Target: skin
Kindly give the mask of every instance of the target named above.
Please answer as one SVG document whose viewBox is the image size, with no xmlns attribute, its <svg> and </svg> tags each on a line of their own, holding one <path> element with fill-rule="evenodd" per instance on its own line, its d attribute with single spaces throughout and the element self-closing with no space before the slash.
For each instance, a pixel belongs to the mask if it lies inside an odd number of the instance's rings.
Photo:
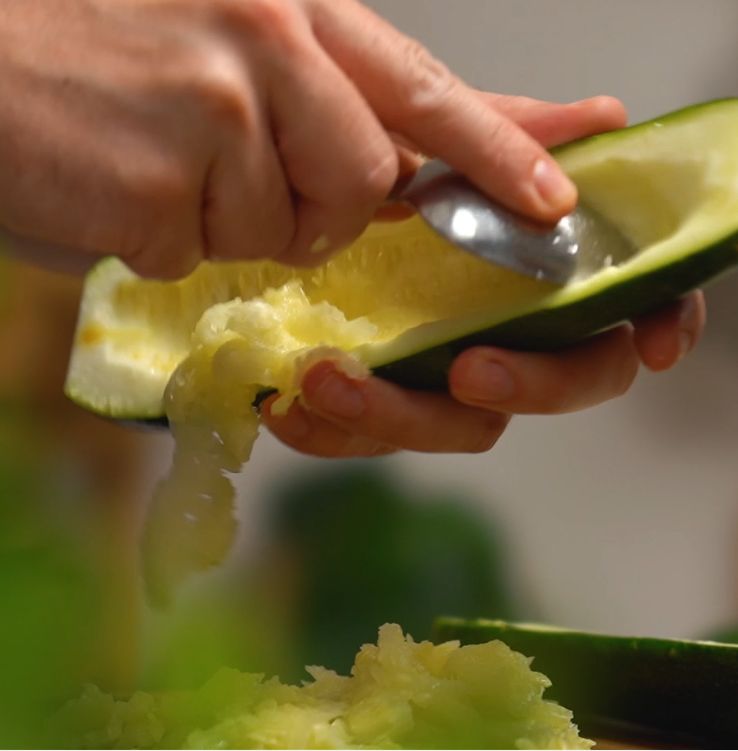
<svg viewBox="0 0 738 751">
<path fill-rule="evenodd" d="M 333 456 L 350 457 L 388 454 L 401 449 L 441 453 L 479 453 L 493 448 L 514 414 L 559 414 L 587 408 L 624 394 L 632 384 L 642 363 L 655 372 L 665 370 L 676 364 L 696 343 L 706 322 L 703 294 L 697 292 L 653 314 L 595 337 L 588 342 L 554 354 L 512 352 L 491 347 L 475 347 L 458 356 L 449 373 L 449 394 L 410 392 L 377 378 L 351 379 L 327 362 L 315 365 L 303 378 L 301 401 L 293 404 L 285 417 L 275 417 L 270 413 L 271 398 L 263 407 L 264 422 L 282 442 L 304 453 L 325 457 Z"/>
<path fill-rule="evenodd" d="M 554 222 L 576 205 L 576 190 L 545 149 L 556 144 L 625 125 L 625 111 L 616 99 L 600 97 L 565 105 L 484 93 L 467 86 L 416 42 L 406 37 L 355 0 L 5 0 L 0 5 L 0 77 L 4 102 L 0 114 L 0 223 L 9 247 L 22 257 L 55 266 L 83 268 L 100 255 L 118 255 L 141 276 L 179 279 L 204 259 L 271 258 L 287 264 L 315 265 L 355 238 L 384 207 L 388 194 L 419 162 L 419 154 L 438 156 L 466 175 L 498 202 L 539 221 Z M 282 420 L 265 413 L 266 422 L 280 439 L 301 451 L 324 456 L 370 455 L 405 448 L 427 451 L 479 451 L 491 447 L 514 412 L 550 413 L 586 407 L 624 393 L 641 362 L 655 369 L 669 368 L 697 340 L 705 319 L 702 298 L 697 294 L 650 317 L 559 355 L 518 354 L 478 347 L 461 355 L 450 372 L 448 396 L 410 393 L 372 378 L 353 383 L 325 362 L 305 374 L 303 400 Z M 349 405 L 351 414 L 335 415 L 337 404 Z"/>
</svg>

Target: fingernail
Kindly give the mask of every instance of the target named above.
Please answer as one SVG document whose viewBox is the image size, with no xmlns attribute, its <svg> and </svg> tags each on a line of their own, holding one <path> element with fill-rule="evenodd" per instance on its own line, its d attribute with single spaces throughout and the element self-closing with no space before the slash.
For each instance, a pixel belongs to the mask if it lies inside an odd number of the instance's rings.
<svg viewBox="0 0 738 751">
<path fill-rule="evenodd" d="M 331 246 L 330 241 L 326 235 L 321 235 L 314 241 L 310 248 L 310 253 L 316 254 L 323 253 L 329 250 Z"/>
<path fill-rule="evenodd" d="M 557 211 L 563 208 L 568 208 L 576 199 L 576 189 L 568 177 L 561 172 L 554 162 L 544 159 L 539 159 L 536 163 L 533 170 L 533 178 L 535 187 L 542 201 L 553 210 Z"/>
<path fill-rule="evenodd" d="M 358 388 L 347 378 L 334 370 L 323 370 L 320 365 L 310 371 L 303 380 L 303 389 L 308 392 L 307 397 L 310 405 L 330 414 L 347 419 L 356 419 L 364 412 L 365 406 L 364 397 Z"/>
<path fill-rule="evenodd" d="M 496 403 L 503 402 L 511 398 L 515 391 L 515 383 L 509 371 L 502 365 L 496 361 L 477 359 L 471 362 L 465 373 L 463 383 L 459 385 L 459 391 L 471 400 L 483 403 Z"/>
</svg>

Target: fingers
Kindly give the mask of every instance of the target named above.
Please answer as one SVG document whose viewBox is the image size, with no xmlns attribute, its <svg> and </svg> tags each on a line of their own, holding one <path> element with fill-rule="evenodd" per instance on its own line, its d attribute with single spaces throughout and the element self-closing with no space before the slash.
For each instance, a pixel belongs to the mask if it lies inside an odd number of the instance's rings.
<svg viewBox="0 0 738 751">
<path fill-rule="evenodd" d="M 398 137 L 392 134 L 398 158 L 398 174 L 397 179 L 392 189 L 392 194 L 397 194 L 410 182 L 417 171 L 425 161 L 414 146 L 405 143 Z M 413 215 L 415 211 L 411 206 L 403 201 L 394 200 L 390 198 L 379 206 L 373 218 L 379 221 L 396 221 L 406 219 Z"/>
<path fill-rule="evenodd" d="M 314 32 L 325 49 L 354 83 L 385 127 L 402 135 L 418 146 L 424 153 L 441 158 L 463 173 L 494 198 L 510 208 L 543 221 L 554 221 L 572 209 L 576 202 L 576 189 L 541 145 L 510 119 L 488 105 L 478 93 L 461 82 L 416 42 L 406 37 L 360 4 L 349 0 L 340 4 L 310 2 Z"/>
<path fill-rule="evenodd" d="M 212 260 L 229 260 L 278 257 L 289 248 L 295 231 L 295 220 L 291 197 L 280 167 L 278 158 L 271 145 L 265 143 L 262 152 L 234 143 L 213 165 L 208 177 L 203 206 L 204 256 Z"/>
<path fill-rule="evenodd" d="M 393 453 L 396 448 L 367 437 L 350 432 L 309 411 L 295 401 L 285 416 L 272 415 L 271 406 L 278 397 L 274 396 L 264 402 L 262 409 L 262 417 L 264 422 L 274 435 L 285 444 L 302 453 L 314 456 L 331 458 L 371 457 Z"/>
<path fill-rule="evenodd" d="M 634 341 L 643 363 L 652 370 L 661 371 L 670 368 L 694 347 L 700 338 L 706 322 L 706 308 L 703 294 L 697 291 L 668 306 L 635 321 Z"/>
<path fill-rule="evenodd" d="M 78 249 L 55 245 L 30 239 L 11 232 L 0 227 L 0 253 L 6 253 L 24 262 L 40 266 L 54 271 L 81 276 L 87 273 L 95 262 L 94 256 Z"/>
<path fill-rule="evenodd" d="M 233 80 L 221 88 L 219 109 L 229 112 L 222 120 L 220 150 L 208 173 L 203 205 L 204 254 L 211 259 L 228 260 L 243 258 L 277 257 L 288 249 L 295 233 L 295 221 L 292 198 L 264 113 L 258 103 L 254 102 L 254 87 L 246 84 L 234 70 Z"/>
<path fill-rule="evenodd" d="M 621 102 L 613 97 L 599 96 L 568 104 L 551 103 L 524 97 L 501 95 L 479 91 L 480 96 L 492 107 L 509 118 L 544 146 L 549 148 L 578 139 L 626 126 L 627 114 Z M 391 202 L 379 208 L 375 217 L 382 220 L 406 218 L 410 212 L 404 204 Z M 400 175 L 412 174 L 422 163 L 416 153 L 407 147 L 400 151 Z"/>
<path fill-rule="evenodd" d="M 329 253 L 349 243 L 362 232 L 390 191 L 398 176 L 398 152 L 391 139 L 354 86 L 334 64 L 313 37 L 305 36 L 289 51 L 289 57 L 274 71 L 271 83 L 273 128 L 283 166 L 296 197 L 296 231 L 289 250 L 278 259 L 287 263 L 318 263 Z"/>
<path fill-rule="evenodd" d="M 298 449 L 314 453 L 316 444 L 319 451 L 334 455 L 367 455 L 367 450 L 385 452 L 390 447 L 426 452 L 468 453 L 485 451 L 495 444 L 509 421 L 508 415 L 487 412 L 457 403 L 447 395 L 408 391 L 378 378 L 350 379 L 329 362 L 322 362 L 310 369 L 302 381 L 303 408 L 298 413 L 294 405 L 287 419 L 293 419 L 298 415 L 309 422 L 308 432 L 301 430 L 299 435 L 289 433 L 293 426 L 270 415 L 266 423 L 280 439 Z M 339 444 L 347 437 L 356 442 L 347 449 Z"/>
<path fill-rule="evenodd" d="M 592 340 L 558 353 L 538 353 L 516 352 L 489 347 L 475 347 L 463 353 L 455 360 L 449 373 L 449 391 L 459 402 L 485 409 L 524 414 L 554 414 L 570 412 L 594 405 L 623 394 L 632 384 L 639 366 L 639 358 L 631 328 L 626 325 L 597 336 Z"/>
<path fill-rule="evenodd" d="M 502 95 L 482 92 L 481 95 L 489 105 L 502 114 L 508 117 L 544 146 L 549 148 L 581 138 L 624 127 L 627 123 L 627 113 L 622 103 L 613 97 L 603 96 L 594 97 L 569 104 L 561 104 L 542 101 L 524 97 Z"/>
<path fill-rule="evenodd" d="M 449 395 L 408 391 L 377 378 L 350 379 L 330 362 L 318 363 L 303 377 L 303 404 L 293 404 L 285 417 L 271 415 L 268 402 L 263 414 L 266 424 L 279 439 L 301 452 L 321 456 L 375 456 L 401 449 L 429 452 L 480 452 L 491 448 L 502 434 L 512 414 L 556 414 L 580 410 L 624 394 L 632 384 L 641 361 L 653 370 L 663 370 L 675 364 L 699 339 L 705 324 L 705 300 L 699 291 L 636 321 L 634 326 L 625 325 L 602 334 L 586 342 L 557 353 L 516 352 L 490 347 L 474 347 L 458 356 L 449 373 Z"/>
</svg>

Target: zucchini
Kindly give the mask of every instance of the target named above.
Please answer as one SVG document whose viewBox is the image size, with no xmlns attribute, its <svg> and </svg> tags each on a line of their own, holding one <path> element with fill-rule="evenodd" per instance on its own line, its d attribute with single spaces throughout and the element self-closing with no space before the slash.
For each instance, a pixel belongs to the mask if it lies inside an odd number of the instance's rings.
<svg viewBox="0 0 738 751">
<path fill-rule="evenodd" d="M 738 645 L 701 641 L 613 636 L 532 624 L 515 624 L 497 620 L 440 618 L 434 624 L 433 641 L 459 640 L 463 644 L 476 644 L 498 639 L 514 650 L 533 657 L 533 667 L 547 675 L 553 681 L 547 696 L 572 709 L 583 735 L 654 747 L 729 748 L 738 745 Z"/>
<path fill-rule="evenodd" d="M 693 106 L 639 125 L 572 143 L 554 151 L 557 159 L 578 186 L 582 198 L 624 232 L 641 250 L 628 261 L 558 289 L 488 265 L 446 244 L 416 218 L 396 224 L 372 226 L 354 245 L 317 270 L 298 271 L 267 262 L 204 264 L 185 280 L 171 284 L 138 279 L 122 263 L 108 259 L 92 271 L 86 283 L 66 387 L 67 395 L 86 408 L 118 419 L 163 418 L 163 394 L 171 373 L 190 352 L 192 333 L 201 315 L 213 305 L 238 298 L 248 300 L 295 280 L 311 303 L 328 303 L 351 319 L 366 318 L 375 326 L 375 333 L 351 342 L 351 354 L 379 375 L 406 386 L 445 389 L 448 365 L 461 350 L 482 343 L 518 349 L 549 350 L 564 347 L 673 299 L 723 273 L 738 261 L 738 99 L 726 99 Z M 306 346 L 327 343 L 315 332 L 302 343 Z M 262 387 L 279 388 L 285 384 L 263 382 Z"/>
</svg>

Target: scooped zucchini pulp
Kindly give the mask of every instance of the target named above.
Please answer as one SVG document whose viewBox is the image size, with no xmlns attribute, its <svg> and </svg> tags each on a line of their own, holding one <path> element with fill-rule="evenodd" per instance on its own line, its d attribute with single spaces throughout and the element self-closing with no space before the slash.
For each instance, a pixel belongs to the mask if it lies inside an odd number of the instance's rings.
<svg viewBox="0 0 738 751">
<path fill-rule="evenodd" d="M 307 667 L 309 678 L 300 685 L 285 685 L 279 679 L 223 668 L 199 689 L 152 694 L 138 692 L 124 702 L 91 686 L 53 716 L 48 732 L 53 745 L 64 748 L 319 749 L 455 749 L 590 749 L 594 743 L 580 736 L 570 710 L 543 697 L 551 682 L 531 667 L 531 660 L 513 651 L 499 641 L 465 647 L 456 642 L 435 645 L 427 641 L 416 642 L 395 624 L 386 624 L 379 629 L 378 644 L 363 644 L 348 676 L 318 666 Z"/>
<path fill-rule="evenodd" d="M 104 260 L 91 273 L 85 286 L 65 392 L 80 405 L 106 416 L 125 419 L 168 418 L 177 440 L 172 473 L 158 488 L 151 511 L 145 545 L 149 584 L 162 597 L 192 569 L 203 569 L 223 559 L 234 535 L 232 486 L 223 471 L 237 471 L 248 458 L 259 425 L 252 404 L 259 391 L 276 388 L 282 395 L 275 408 L 284 410 L 299 393 L 299 375 L 317 358 L 330 357 L 355 376 L 372 371 L 411 387 L 444 388 L 447 367 L 456 354 L 474 343 L 489 343 L 521 349 L 556 349 L 661 304 L 709 280 L 738 262 L 738 98 L 697 105 L 626 129 L 572 143 L 555 151 L 556 158 L 578 186 L 582 199 L 623 231 L 641 250 L 630 260 L 559 288 L 486 264 L 447 244 L 416 218 L 399 223 L 373 225 L 350 247 L 316 270 L 293 270 L 271 262 L 204 264 L 183 281 L 166 283 L 139 279 L 117 260 Z"/>
</svg>

